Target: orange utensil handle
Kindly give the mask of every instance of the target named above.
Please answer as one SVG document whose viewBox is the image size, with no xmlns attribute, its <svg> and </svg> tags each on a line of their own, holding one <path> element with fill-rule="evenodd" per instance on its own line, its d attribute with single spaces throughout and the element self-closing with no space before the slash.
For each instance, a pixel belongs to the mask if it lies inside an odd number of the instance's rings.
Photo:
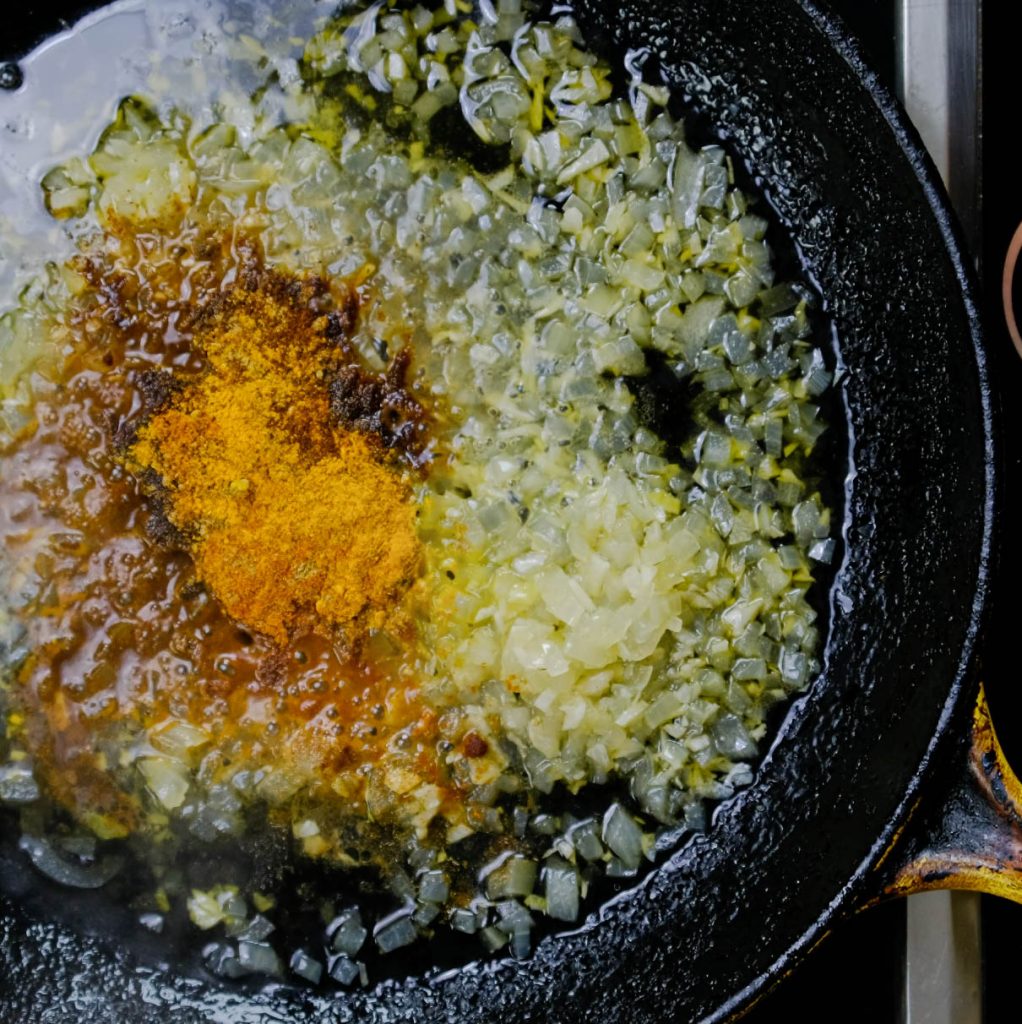
<svg viewBox="0 0 1022 1024">
<path fill-rule="evenodd" d="M 1013 285 L 1016 267 L 1022 247 L 1022 223 L 1016 230 L 1008 249 L 1005 260 L 1002 277 L 1002 303 L 1006 322 L 1010 336 L 1018 352 L 1022 357 L 1022 335 L 1019 330 L 1014 311 L 1013 292 Z"/>
</svg>

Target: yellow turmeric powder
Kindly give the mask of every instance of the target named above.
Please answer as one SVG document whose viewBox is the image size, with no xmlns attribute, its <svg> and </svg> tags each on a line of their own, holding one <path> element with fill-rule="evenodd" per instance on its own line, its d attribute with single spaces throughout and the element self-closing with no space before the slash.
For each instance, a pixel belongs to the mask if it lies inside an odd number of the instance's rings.
<svg viewBox="0 0 1022 1024">
<path fill-rule="evenodd" d="M 168 407 L 157 410 L 139 430 L 128 460 L 135 470 L 156 473 L 165 514 L 186 540 L 198 575 L 235 621 L 281 644 L 308 631 L 340 638 L 355 646 L 366 629 L 386 626 L 396 614 L 401 597 L 418 573 L 420 557 L 411 487 L 378 437 L 340 422 L 331 409 L 329 382 L 342 369 L 352 372 L 353 355 L 334 322 L 317 310 L 312 286 L 265 270 L 258 281 L 239 283 L 199 319 L 192 346 L 205 357 L 205 370 L 172 392 Z"/>
</svg>

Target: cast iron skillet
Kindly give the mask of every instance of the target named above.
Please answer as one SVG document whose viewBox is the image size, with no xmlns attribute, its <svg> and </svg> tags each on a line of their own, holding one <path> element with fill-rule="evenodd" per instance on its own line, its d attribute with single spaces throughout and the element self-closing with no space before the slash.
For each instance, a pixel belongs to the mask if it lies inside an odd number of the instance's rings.
<svg viewBox="0 0 1022 1024">
<path fill-rule="evenodd" d="M 1019 836 L 1010 798 L 1018 787 L 1002 765 L 978 695 L 975 651 L 991 572 L 995 470 L 991 397 L 972 284 L 948 207 L 917 137 L 837 21 L 810 0 L 684 0 L 674 3 L 580 0 L 577 12 L 590 44 L 610 50 L 644 46 L 680 99 L 742 160 L 783 221 L 827 305 L 846 372 L 838 388 L 847 418 L 850 474 L 844 526 L 845 558 L 834 587 L 823 674 L 788 713 L 752 787 L 718 810 L 713 826 L 572 934 L 545 939 L 529 961 L 491 960 L 439 975 L 383 984 L 364 993 L 314 996 L 282 988 L 252 995 L 162 972 L 77 929 L 38 920 L 24 908 L 23 871 L 9 858 L 0 864 L 10 894 L 0 898 L 0 1015 L 6 1023 L 89 1019 L 95 1024 L 220 1021 L 683 1021 L 727 1019 L 768 988 L 842 916 L 888 893 L 949 884 L 1012 893 L 1013 881 L 1001 873 Z M 970 714 L 976 719 L 969 761 Z"/>
</svg>

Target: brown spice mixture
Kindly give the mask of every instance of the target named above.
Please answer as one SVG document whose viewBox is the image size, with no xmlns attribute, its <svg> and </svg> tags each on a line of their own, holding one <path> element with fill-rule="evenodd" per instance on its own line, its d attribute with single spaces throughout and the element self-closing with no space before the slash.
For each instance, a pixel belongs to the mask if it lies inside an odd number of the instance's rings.
<svg viewBox="0 0 1022 1024">
<path fill-rule="evenodd" d="M 133 233 L 95 238 L 69 266 L 81 281 L 60 330 L 67 357 L 52 382 L 40 381 L 35 420 L 0 456 L 0 517 L 9 559 L 24 582 L 20 608 L 29 655 L 17 679 L 19 732 L 51 797 L 101 836 L 164 827 L 161 808 L 151 826 L 138 772 L 125 747 L 183 720 L 206 731 L 211 745 L 201 748 L 206 786 L 228 782 L 242 769 L 267 775 L 257 792 L 276 822 L 315 812 L 320 821 L 371 816 L 377 821 L 404 821 L 430 807 L 449 821 L 464 821 L 464 793 L 472 783 L 440 748 L 436 713 L 426 704 L 413 619 L 368 636 L 360 651 L 338 645 L 331 624 L 312 607 L 303 609 L 317 629 L 291 638 L 286 650 L 267 636 L 240 628 L 202 580 L 192 554 L 195 536 L 169 522 L 174 497 L 152 468 L 125 473 L 125 463 L 147 427 L 177 441 L 192 435 L 197 448 L 173 450 L 181 470 L 203 470 L 227 486 L 227 493 L 194 481 L 184 492 L 234 508 L 255 508 L 255 494 L 230 494 L 236 471 L 189 422 L 200 413 L 226 436 L 232 459 L 254 461 L 269 492 L 307 517 L 326 489 L 333 506 L 317 520 L 326 533 L 312 552 L 314 562 L 326 543 L 343 556 L 349 583 L 361 585 L 350 551 L 333 538 L 356 501 L 366 507 L 375 537 L 389 514 L 407 529 L 411 480 L 430 457 L 425 414 L 405 385 L 401 358 L 382 375 L 358 368 L 359 394 L 377 387 L 388 405 L 415 424 L 396 443 L 330 396 L 331 373 L 359 364 L 350 339 L 372 290 L 364 281 L 337 286 L 266 269 L 259 243 L 229 232 L 211 234 L 186 224 L 175 238 Z M 230 402 L 218 383 L 214 356 L 251 399 L 269 378 L 282 402 L 256 416 L 246 403 Z M 257 447 L 269 437 L 291 456 L 292 478 L 277 480 L 272 459 L 243 452 L 243 437 Z M 265 531 L 248 544 L 249 557 L 274 576 L 279 538 Z M 348 493 L 315 484 L 313 469 L 355 460 L 346 473 Z M 383 480 L 399 501 L 367 504 L 368 485 Z M 253 569 L 241 565 L 238 546 L 230 548 L 239 580 Z M 342 851 L 322 844 L 309 855 L 333 857 Z M 296 532 L 293 542 L 311 545 L 312 536 Z M 415 588 L 400 603 L 416 609 Z M 189 425 L 179 436 L 172 421 Z M 271 435 L 247 433 L 267 426 Z"/>
<path fill-rule="evenodd" d="M 403 387 L 408 357 L 397 358 L 382 378 L 373 377 L 355 362 L 344 330 L 352 324 L 354 300 L 329 317 L 316 311 L 316 285 L 263 270 L 221 296 L 198 320 L 191 346 L 205 357 L 206 370 L 182 387 L 150 385 L 160 407 L 139 429 L 128 460 L 133 471 L 158 476 L 167 519 L 184 535 L 199 576 L 237 622 L 282 644 L 304 632 L 338 636 L 357 647 L 366 630 L 388 625 L 402 595 L 418 574 L 421 556 L 410 485 L 387 448 L 422 452 L 423 411 Z"/>
</svg>

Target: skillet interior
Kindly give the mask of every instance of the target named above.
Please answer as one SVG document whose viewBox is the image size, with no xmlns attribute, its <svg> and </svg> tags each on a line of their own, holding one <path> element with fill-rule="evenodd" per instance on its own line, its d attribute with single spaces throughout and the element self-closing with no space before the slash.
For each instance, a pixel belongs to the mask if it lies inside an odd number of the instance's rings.
<svg viewBox="0 0 1022 1024">
<path fill-rule="evenodd" d="M 989 402 L 975 314 L 952 229 L 917 141 L 836 26 L 806 0 L 736 0 L 724 8 L 711 0 L 686 0 L 678 5 L 589 3 L 578 10 L 589 41 L 608 48 L 647 46 L 671 84 L 728 143 L 776 207 L 827 304 L 847 371 L 840 388 L 847 409 L 852 465 L 845 524 L 846 558 L 835 587 L 824 674 L 789 714 L 752 788 L 718 812 L 712 831 L 691 843 L 635 890 L 608 906 L 578 934 L 545 940 L 529 962 L 495 961 L 437 978 L 381 986 L 367 994 L 314 997 L 282 990 L 256 995 L 225 992 L 137 967 L 128 956 L 55 925 L 33 922 L 15 899 L 0 898 L 0 1007 L 4 1020 L 121 1022 L 227 1020 L 547 1020 L 601 1020 L 717 1019 L 750 998 L 820 934 L 833 914 L 866 890 L 868 869 L 903 816 L 925 766 L 950 729 L 968 673 L 984 593 L 992 512 Z M 0 869 L 17 885 L 10 863 Z"/>
</svg>

